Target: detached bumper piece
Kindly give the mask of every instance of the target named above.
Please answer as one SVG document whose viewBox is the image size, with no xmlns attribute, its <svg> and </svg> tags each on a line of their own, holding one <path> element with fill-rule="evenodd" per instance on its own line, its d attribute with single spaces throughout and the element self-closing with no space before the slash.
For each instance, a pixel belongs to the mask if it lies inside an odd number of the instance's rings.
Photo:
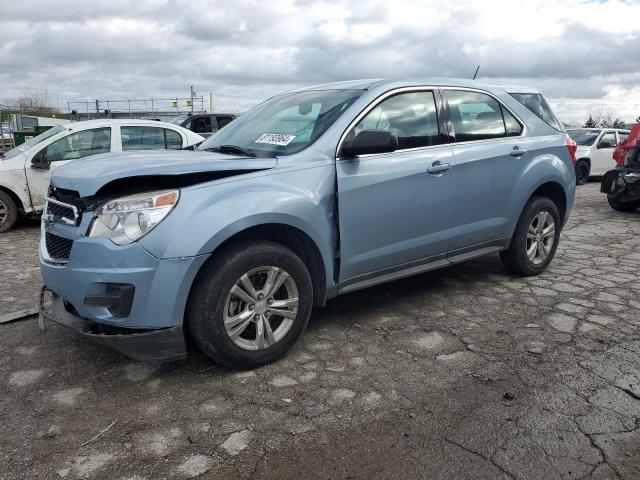
<svg viewBox="0 0 640 480">
<path fill-rule="evenodd" d="M 606 194 L 621 201 L 626 202 L 632 201 L 640 199 L 640 169 L 624 168 L 617 168 L 607 172 L 602 179 L 601 188 L 601 192 Z"/>
<path fill-rule="evenodd" d="M 187 356 L 184 334 L 182 327 L 175 327 L 159 329 L 131 329 L 104 324 L 83 318 L 74 313 L 75 308 L 58 295 L 44 287 L 39 297 L 39 325 L 43 330 L 47 321 L 72 329 L 81 335 L 94 341 L 108 346 L 135 360 L 146 362 L 161 363 L 183 359 Z M 114 299 L 99 299 L 107 304 Z"/>
</svg>

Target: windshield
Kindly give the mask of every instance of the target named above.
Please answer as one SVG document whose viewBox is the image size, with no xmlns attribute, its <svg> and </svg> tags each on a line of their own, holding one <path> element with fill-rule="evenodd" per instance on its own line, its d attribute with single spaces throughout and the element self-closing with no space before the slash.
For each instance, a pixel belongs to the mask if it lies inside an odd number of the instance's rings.
<svg viewBox="0 0 640 480">
<path fill-rule="evenodd" d="M 214 150 L 231 146 L 250 151 L 257 156 L 262 157 L 289 155 L 299 152 L 315 142 L 363 92 L 362 90 L 324 90 L 322 91 L 308 91 L 279 95 L 255 107 L 204 141 L 197 149 L 202 150 Z M 231 153 L 227 147 L 220 149 Z"/>
<path fill-rule="evenodd" d="M 596 130 L 567 130 L 567 132 L 572 139 L 580 146 L 591 146 L 595 141 L 600 133 L 600 131 Z"/>
<path fill-rule="evenodd" d="M 36 136 L 19 145 L 6 153 L 5 156 L 6 159 L 14 157 L 20 154 L 46 139 L 55 135 L 65 130 L 64 126 L 55 126 Z"/>
<path fill-rule="evenodd" d="M 183 115 L 175 117 L 171 120 L 170 121 L 169 123 L 177 125 L 181 125 L 184 121 L 188 119 L 190 117 L 187 115 Z"/>
</svg>

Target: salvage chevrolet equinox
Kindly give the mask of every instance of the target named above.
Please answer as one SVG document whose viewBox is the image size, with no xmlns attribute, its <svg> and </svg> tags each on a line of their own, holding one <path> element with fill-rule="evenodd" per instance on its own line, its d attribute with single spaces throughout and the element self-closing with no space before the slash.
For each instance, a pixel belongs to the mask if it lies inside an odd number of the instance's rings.
<svg viewBox="0 0 640 480">
<path fill-rule="evenodd" d="M 185 357 L 187 336 L 214 361 L 233 368 L 250 368 L 273 361 L 292 347 L 307 325 L 312 309 L 338 295 L 498 252 L 507 269 L 519 275 L 540 275 L 552 260 L 573 203 L 575 188 L 575 143 L 566 134 L 541 94 L 527 87 L 435 78 L 341 82 L 306 88 L 278 95 L 260 104 L 207 139 L 196 151 L 128 152 L 99 155 L 60 167 L 54 172 L 42 221 L 40 261 L 44 285 L 40 300 L 41 326 L 52 320 L 138 360 L 163 361 Z"/>
</svg>

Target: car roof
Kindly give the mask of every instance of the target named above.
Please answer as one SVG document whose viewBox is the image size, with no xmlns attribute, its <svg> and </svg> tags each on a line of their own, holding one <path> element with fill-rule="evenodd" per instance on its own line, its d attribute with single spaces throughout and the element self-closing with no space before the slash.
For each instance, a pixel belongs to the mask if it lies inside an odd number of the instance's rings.
<svg viewBox="0 0 640 480">
<path fill-rule="evenodd" d="M 567 131 L 580 130 L 596 131 L 611 130 L 621 132 L 630 132 L 630 130 L 628 129 L 623 128 L 603 127 L 572 127 L 566 129 Z"/>
<path fill-rule="evenodd" d="M 495 89 L 501 89 L 511 93 L 540 93 L 540 90 L 533 87 L 513 84 L 458 78 L 434 77 L 404 77 L 402 78 L 366 79 L 327 83 L 301 88 L 293 91 L 325 90 L 334 89 L 363 89 L 367 90 L 374 87 L 382 89 L 389 88 L 397 88 L 417 86 L 453 86 L 467 88 L 477 88 L 490 90 Z"/>
<path fill-rule="evenodd" d="M 131 125 L 135 126 L 139 125 L 146 126 L 168 126 L 174 128 L 181 128 L 176 125 L 165 122 L 155 121 L 157 120 L 132 119 L 97 119 L 93 120 L 87 120 L 63 124 L 59 125 L 71 130 L 75 130 L 104 127 L 116 125 Z"/>
</svg>

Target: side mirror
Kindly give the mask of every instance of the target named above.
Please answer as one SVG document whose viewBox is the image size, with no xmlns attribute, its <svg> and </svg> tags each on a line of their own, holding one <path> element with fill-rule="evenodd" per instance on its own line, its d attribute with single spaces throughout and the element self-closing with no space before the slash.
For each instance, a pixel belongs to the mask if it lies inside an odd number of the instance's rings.
<svg viewBox="0 0 640 480">
<path fill-rule="evenodd" d="M 31 162 L 31 168 L 40 169 L 45 169 L 45 170 L 50 168 L 50 161 L 46 155 L 46 149 L 43 149 L 34 156 Z"/>
<path fill-rule="evenodd" d="M 601 141 L 600 143 L 599 141 L 597 148 L 600 149 L 608 148 L 612 148 L 614 146 L 608 141 Z"/>
<path fill-rule="evenodd" d="M 387 153 L 392 152 L 398 149 L 398 139 L 395 134 L 387 131 L 375 130 L 364 130 L 359 132 L 349 145 L 343 145 L 340 154 L 341 157 L 351 158 L 368 154 Z"/>
</svg>

